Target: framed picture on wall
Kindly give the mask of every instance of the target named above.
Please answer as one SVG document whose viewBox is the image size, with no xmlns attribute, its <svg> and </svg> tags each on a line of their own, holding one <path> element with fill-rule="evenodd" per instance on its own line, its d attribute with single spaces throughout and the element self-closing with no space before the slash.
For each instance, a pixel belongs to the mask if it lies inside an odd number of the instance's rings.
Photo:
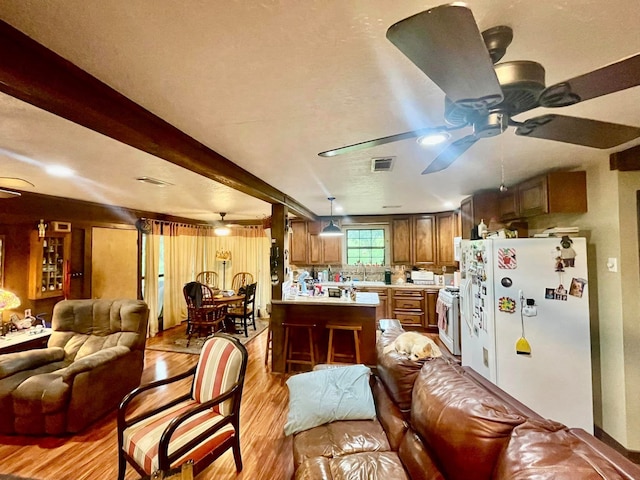
<svg viewBox="0 0 640 480">
<path fill-rule="evenodd" d="M 4 267 L 5 259 L 4 261 L 5 255 L 4 256 L 5 248 L 5 239 L 4 235 L 0 235 L 0 288 L 4 286 L 3 284 L 4 282 Z"/>
</svg>

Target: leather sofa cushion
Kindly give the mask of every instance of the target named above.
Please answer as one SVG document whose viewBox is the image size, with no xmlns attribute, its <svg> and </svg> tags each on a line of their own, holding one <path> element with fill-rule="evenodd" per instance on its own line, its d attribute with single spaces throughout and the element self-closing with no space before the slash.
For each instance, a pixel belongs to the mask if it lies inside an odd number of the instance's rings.
<svg viewBox="0 0 640 480">
<path fill-rule="evenodd" d="M 413 392 L 411 415 L 411 426 L 420 435 L 429 451 L 434 453 L 438 464 L 446 478 L 452 480 L 479 480 L 490 479 L 498 457 L 501 451 L 507 444 L 514 427 L 523 423 L 526 419 L 516 411 L 464 375 L 460 369 L 451 365 L 441 358 L 437 358 L 425 363 L 416 380 Z"/>
<path fill-rule="evenodd" d="M 316 457 L 308 459 L 300 465 L 295 476 L 295 480 L 369 480 L 373 479 L 396 480 L 410 480 L 396 452 L 375 452 L 373 453 L 358 453 L 337 458 Z"/>
<path fill-rule="evenodd" d="M 397 451 L 404 436 L 408 428 L 408 424 L 400 410 L 391 398 L 382 382 L 378 377 L 374 377 L 372 389 L 376 407 L 378 421 L 380 422 L 386 433 L 391 449 Z"/>
<path fill-rule="evenodd" d="M 385 433 L 378 420 L 351 420 L 334 422 L 316 427 L 296 434 L 293 443 L 294 464 L 296 468 L 306 460 L 315 457 L 334 458 L 356 453 L 390 451 L 390 446 Z"/>
<path fill-rule="evenodd" d="M 415 380 L 423 365 L 429 359 L 420 359 L 416 361 L 410 360 L 405 356 L 394 352 L 384 353 L 384 348 L 394 342 L 397 337 L 404 332 L 404 330 L 392 328 L 384 331 L 380 335 L 376 345 L 377 353 L 377 373 L 385 385 L 391 397 L 401 411 L 408 412 L 411 407 L 411 402 L 412 392 Z"/>
<path fill-rule="evenodd" d="M 399 448 L 398 455 L 412 480 L 445 480 L 445 478 L 436 464 L 434 460 L 433 454 L 429 452 L 420 438 L 414 431 L 409 430 L 403 438 Z"/>
<path fill-rule="evenodd" d="M 525 423 L 514 428 L 511 438 L 506 448 L 500 456 L 494 478 L 498 480 L 513 480 L 534 478 L 538 480 L 600 480 L 604 478 L 608 480 L 631 478 L 620 473 L 610 462 L 599 455 L 584 442 L 571 433 L 564 425 L 548 420 L 539 421 L 530 419 Z"/>
</svg>

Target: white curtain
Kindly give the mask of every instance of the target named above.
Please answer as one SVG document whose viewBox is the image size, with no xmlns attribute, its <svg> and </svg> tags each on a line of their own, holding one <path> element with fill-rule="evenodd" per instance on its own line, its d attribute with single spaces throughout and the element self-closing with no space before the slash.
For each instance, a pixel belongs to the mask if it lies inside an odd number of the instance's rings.
<svg viewBox="0 0 640 480">
<path fill-rule="evenodd" d="M 155 336 L 159 330 L 158 317 L 160 313 L 159 296 L 159 256 L 160 230 L 160 225 L 155 221 L 152 226 L 152 232 L 144 236 L 145 246 L 145 261 L 143 297 L 149 308 L 148 336 Z"/>
<path fill-rule="evenodd" d="M 269 266 L 269 257 L 270 239 L 266 236 L 263 228 L 257 226 L 233 228 L 230 236 L 220 237 L 213 236 L 213 228 L 169 223 L 164 223 L 162 232 L 164 243 L 164 292 L 163 325 L 165 329 L 180 324 L 186 317 L 186 305 L 182 291 L 184 284 L 194 280 L 198 272 L 206 270 L 216 271 L 219 276 L 219 285 L 225 278 L 225 288 L 230 289 L 234 272 L 251 272 L 257 282 L 256 306 L 263 316 L 266 311 L 266 306 L 271 300 L 271 292 Z M 231 260 L 226 262 L 226 266 L 220 261 L 215 260 L 217 250 L 226 250 L 231 252 Z"/>
</svg>

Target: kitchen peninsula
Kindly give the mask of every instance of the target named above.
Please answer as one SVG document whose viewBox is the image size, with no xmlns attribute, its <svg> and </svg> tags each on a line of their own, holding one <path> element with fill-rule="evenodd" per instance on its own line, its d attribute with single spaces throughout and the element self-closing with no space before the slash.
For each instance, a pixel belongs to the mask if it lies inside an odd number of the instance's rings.
<svg viewBox="0 0 640 480">
<path fill-rule="evenodd" d="M 348 325 L 357 325 L 363 327 L 360 336 L 360 345 L 361 359 L 364 364 L 372 366 L 376 363 L 375 343 L 376 339 L 376 308 L 379 303 L 378 294 L 371 292 L 357 292 L 354 300 L 347 298 L 338 298 L 319 296 L 298 296 L 290 297 L 280 300 L 272 300 L 271 323 L 272 335 L 272 372 L 284 372 L 284 329 L 281 325 L 287 321 L 302 324 L 315 324 L 314 341 L 317 348 L 318 364 L 326 361 L 328 334 L 325 327 L 328 321 Z M 303 336 L 301 340 L 294 336 L 292 340 L 296 346 L 300 341 L 306 350 L 307 343 Z"/>
</svg>

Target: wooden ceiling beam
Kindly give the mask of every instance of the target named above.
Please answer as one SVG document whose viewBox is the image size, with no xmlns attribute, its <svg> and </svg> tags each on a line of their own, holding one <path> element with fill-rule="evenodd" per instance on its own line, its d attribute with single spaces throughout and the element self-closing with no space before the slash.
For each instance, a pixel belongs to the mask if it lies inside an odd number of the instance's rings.
<svg viewBox="0 0 640 480">
<path fill-rule="evenodd" d="M 283 193 L 142 107 L 91 75 L 35 41 L 5 22 L 0 21 L 0 91 L 83 126 L 194 172 L 222 184 L 268 203 L 286 205 L 293 214 L 308 219 L 315 219 L 316 215 L 294 199 Z"/>
</svg>

